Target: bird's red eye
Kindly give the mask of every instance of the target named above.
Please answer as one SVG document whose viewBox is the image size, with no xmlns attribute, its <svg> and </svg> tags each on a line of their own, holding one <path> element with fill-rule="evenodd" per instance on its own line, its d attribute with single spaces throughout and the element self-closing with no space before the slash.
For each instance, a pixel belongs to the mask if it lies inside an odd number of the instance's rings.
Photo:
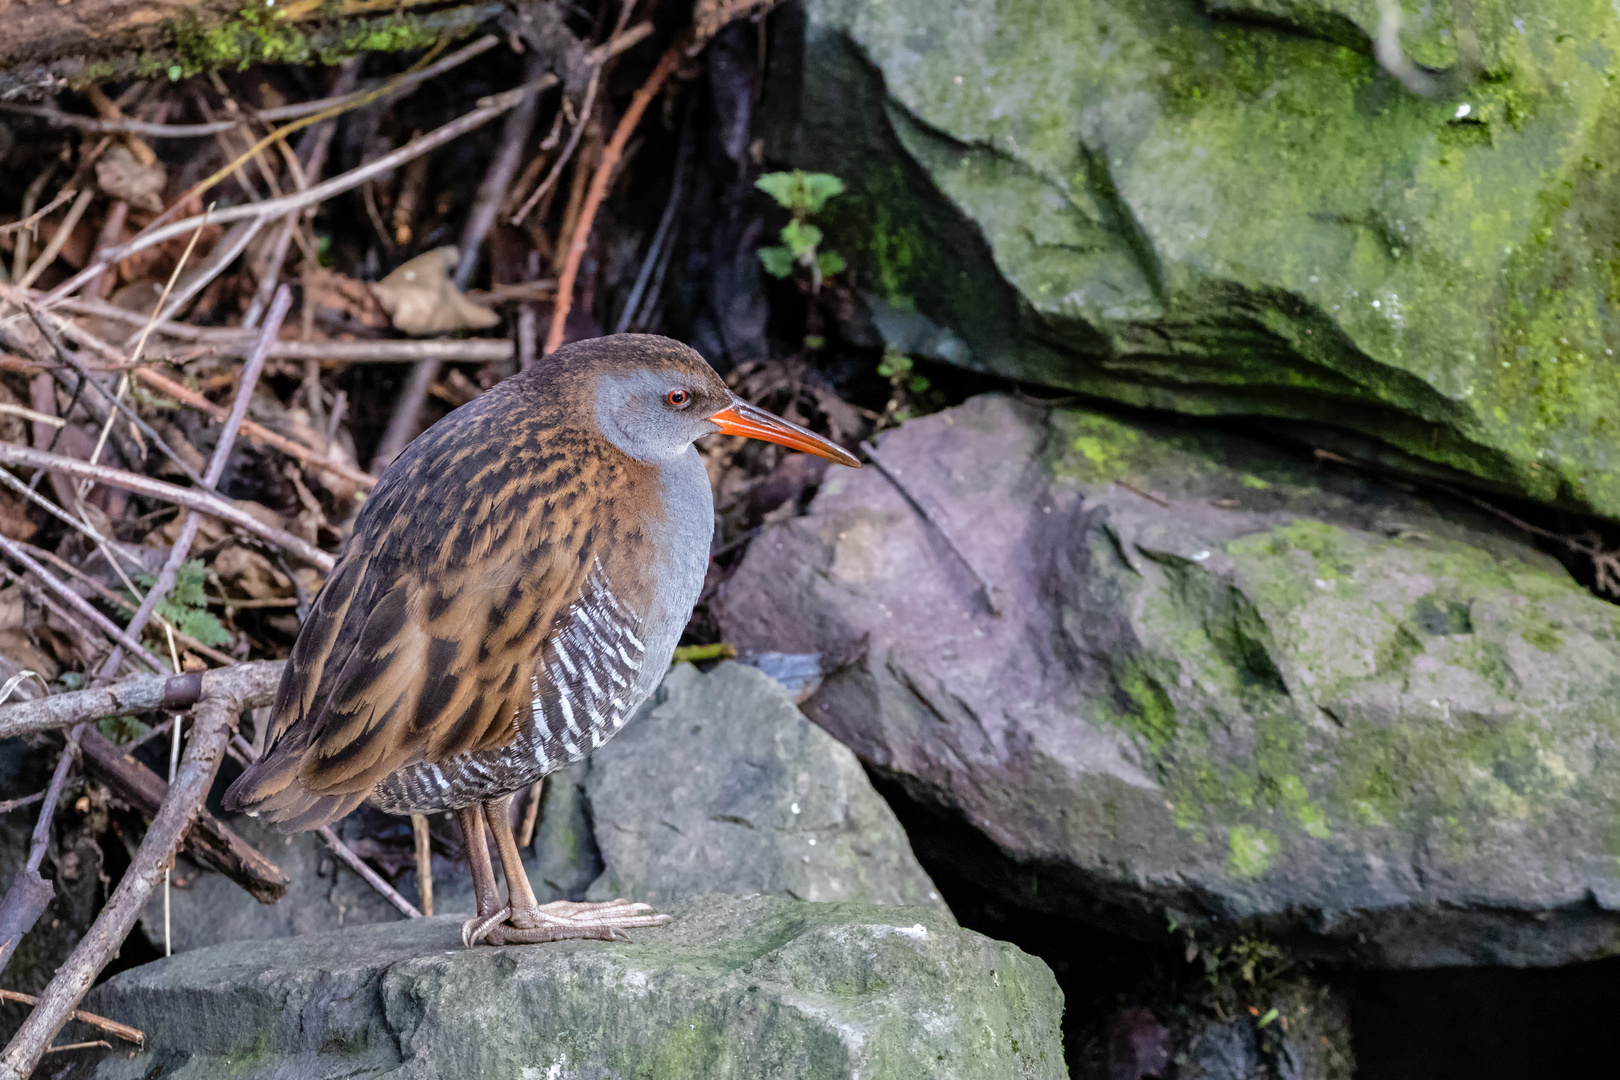
<svg viewBox="0 0 1620 1080">
<path fill-rule="evenodd" d="M 691 399 L 689 392 L 683 389 L 671 389 L 666 396 L 666 401 L 669 406 L 676 408 L 683 408 L 689 404 Z"/>
</svg>

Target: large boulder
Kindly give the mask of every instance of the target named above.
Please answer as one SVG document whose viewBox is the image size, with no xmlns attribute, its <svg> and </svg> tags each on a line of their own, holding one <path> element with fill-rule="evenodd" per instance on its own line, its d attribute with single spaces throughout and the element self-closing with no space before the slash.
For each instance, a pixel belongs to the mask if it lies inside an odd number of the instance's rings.
<svg viewBox="0 0 1620 1080">
<path fill-rule="evenodd" d="M 722 599 L 725 634 L 742 649 L 857 657 L 828 675 L 806 709 L 815 720 L 923 802 L 947 810 L 994 844 L 958 844 L 952 858 L 984 864 L 960 870 L 1020 905 L 1152 934 L 1171 922 L 1222 933 L 1237 928 L 1292 940 L 1304 953 L 1376 965 L 1543 964 L 1607 955 L 1620 943 L 1620 610 L 1587 594 L 1559 564 L 1489 524 L 1355 476 L 1329 472 L 1238 437 L 1125 424 L 1085 410 L 1044 410 L 992 395 L 907 424 L 878 443 L 882 462 L 950 534 L 972 572 L 878 469 L 832 474 L 807 513 L 759 535 Z M 994 616 L 974 572 L 992 584 Z"/>
<path fill-rule="evenodd" d="M 626 896 L 654 903 L 704 893 L 762 893 L 810 901 L 846 901 L 945 908 L 888 806 L 873 789 L 855 754 L 805 719 L 783 686 L 753 668 L 726 661 L 708 675 L 680 664 L 665 679 L 658 704 L 591 758 L 584 789 L 604 870 L 588 890 L 590 900 Z"/>
<path fill-rule="evenodd" d="M 902 827 L 869 781 L 855 755 L 805 718 L 784 686 L 751 667 L 725 662 L 707 675 L 684 663 L 673 668 L 656 694 L 623 731 L 584 763 L 548 778 L 539 829 L 525 865 L 540 900 L 627 897 L 656 904 L 708 893 L 739 895 L 759 893 L 795 899 L 947 908 L 914 857 Z M 261 906 L 226 878 L 185 867 L 186 888 L 171 891 L 170 930 L 175 951 L 234 941 L 281 937 L 401 918 L 398 912 L 334 857 L 314 834 L 282 835 L 245 818 L 232 823 L 287 872 L 294 882 L 282 903 Z M 435 856 L 435 911 L 470 914 L 476 906 L 466 865 Z M 162 943 L 161 894 L 148 904 L 142 920 L 148 939 Z M 414 872 L 407 871 L 396 885 L 412 901 L 419 894 Z"/>
<path fill-rule="evenodd" d="M 1513 491 L 1620 515 L 1616 276 L 1620 221 L 1620 96 L 1611 76 L 1620 42 L 1620 12 L 1603 0 L 1399 2 L 1406 60 L 1449 70 L 1432 98 L 1411 94 L 1375 60 L 1381 4 L 1368 0 L 807 0 L 802 55 L 783 66 L 771 151 L 779 158 L 844 177 L 850 191 L 828 205 L 829 244 L 851 258 L 880 330 L 898 347 L 988 371 L 1185 414 L 1248 414 L 1307 431 L 1312 440 L 1422 469 L 1454 470 Z"/>
<path fill-rule="evenodd" d="M 68 1075 L 124 1080 L 160 1075 L 175 1080 L 234 1076 L 244 1080 L 475 1077 L 575 1080 L 646 1077 L 674 1080 L 753 1076 L 825 1080 L 876 1076 L 1033 1080 L 1066 1077 L 1059 1026 L 1063 998 L 1047 966 L 1012 946 L 961 929 L 934 910 L 711 897 L 684 902 L 667 927 L 636 931 L 634 943 L 575 942 L 502 948 L 461 949 L 458 918 L 438 918 L 328 932 L 287 941 L 244 943 L 197 950 L 124 972 L 90 994 L 85 1008 L 132 1023 L 147 1034 L 146 1049 L 135 1055 L 90 1053 Z"/>
</svg>

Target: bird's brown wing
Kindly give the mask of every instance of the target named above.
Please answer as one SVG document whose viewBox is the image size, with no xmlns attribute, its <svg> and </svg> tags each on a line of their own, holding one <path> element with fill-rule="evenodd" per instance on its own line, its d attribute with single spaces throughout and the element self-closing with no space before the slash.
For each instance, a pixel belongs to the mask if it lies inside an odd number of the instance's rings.
<svg viewBox="0 0 1620 1080">
<path fill-rule="evenodd" d="M 423 465 L 424 446 L 395 483 L 382 485 L 356 527 L 348 552 L 320 594 L 289 661 L 274 707 L 267 751 L 227 793 L 226 807 L 254 811 L 292 828 L 308 828 L 343 815 L 363 801 L 379 781 L 405 765 L 503 745 L 513 737 L 518 716 L 529 707 L 531 681 L 558 615 L 576 598 L 592 565 L 615 538 L 610 530 L 590 527 L 571 511 L 585 489 L 576 454 L 554 452 L 522 462 L 522 448 L 462 437 L 456 447 Z"/>
</svg>

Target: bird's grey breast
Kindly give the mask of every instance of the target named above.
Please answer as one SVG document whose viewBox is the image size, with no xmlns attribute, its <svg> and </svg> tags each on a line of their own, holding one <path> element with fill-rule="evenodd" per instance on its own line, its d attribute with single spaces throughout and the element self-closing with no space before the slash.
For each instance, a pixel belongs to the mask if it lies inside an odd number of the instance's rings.
<svg viewBox="0 0 1620 1080">
<path fill-rule="evenodd" d="M 647 659 L 652 689 L 661 678 L 700 595 L 707 570 L 714 528 L 713 496 L 707 473 L 695 446 L 659 466 L 659 486 L 665 514 L 652 528 L 654 559 L 649 567 L 652 602 L 645 617 Z"/>
</svg>

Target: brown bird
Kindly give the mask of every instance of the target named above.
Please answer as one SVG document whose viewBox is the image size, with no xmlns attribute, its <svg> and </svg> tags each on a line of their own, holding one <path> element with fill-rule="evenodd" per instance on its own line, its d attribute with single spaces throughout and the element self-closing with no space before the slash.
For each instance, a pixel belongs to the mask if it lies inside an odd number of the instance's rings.
<svg viewBox="0 0 1620 1080">
<path fill-rule="evenodd" d="M 466 840 L 479 910 L 462 930 L 466 945 L 622 936 L 622 928 L 663 922 L 646 904 L 538 903 L 522 866 L 508 816 L 511 796 L 540 778 L 587 756 L 617 732 L 660 682 L 701 590 L 715 526 L 710 483 L 693 441 L 720 432 L 768 440 L 859 468 L 858 460 L 837 445 L 737 398 L 698 353 L 674 341 L 651 335 L 620 335 L 573 343 L 447 416 L 410 445 L 387 470 L 358 517 L 352 537 L 302 629 L 278 689 L 263 754 L 225 793 L 226 808 L 262 815 L 290 832 L 331 823 L 367 800 L 391 814 L 455 811 Z M 485 838 L 485 822 L 495 838 L 509 897 L 501 905 Z"/>
</svg>

